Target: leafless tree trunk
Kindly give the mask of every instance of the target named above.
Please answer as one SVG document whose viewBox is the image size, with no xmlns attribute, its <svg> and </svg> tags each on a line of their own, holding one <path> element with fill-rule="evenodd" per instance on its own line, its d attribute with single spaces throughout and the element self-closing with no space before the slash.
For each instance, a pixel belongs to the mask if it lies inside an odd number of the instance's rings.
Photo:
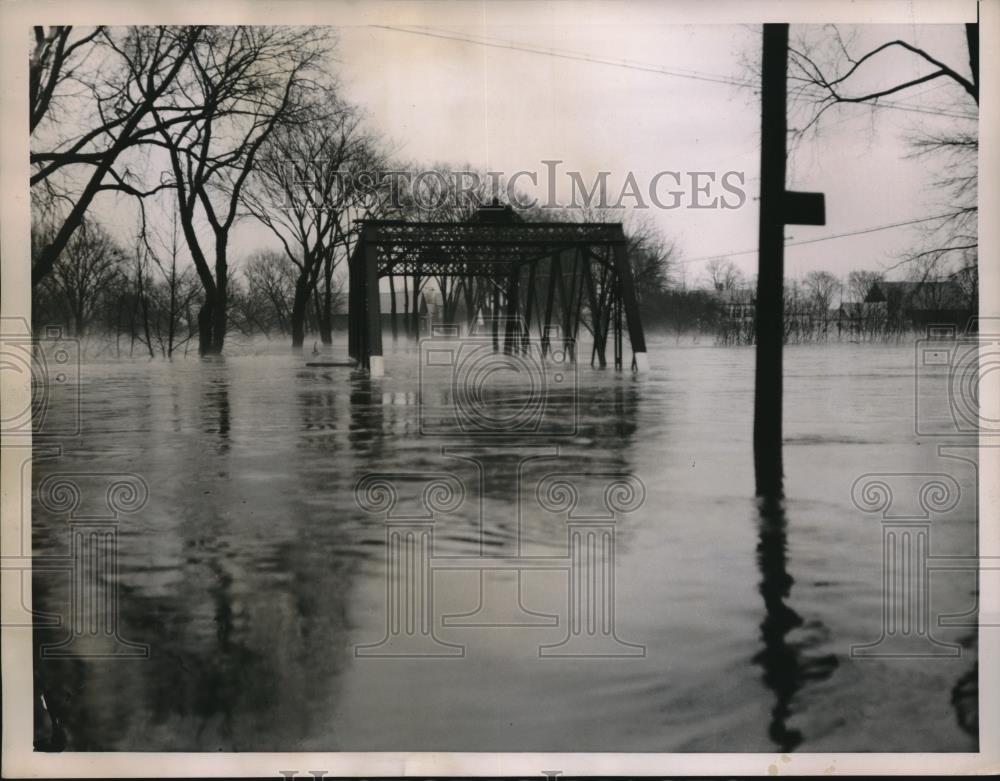
<svg viewBox="0 0 1000 781">
<path fill-rule="evenodd" d="M 163 189 L 159 183 L 145 193 L 133 184 L 128 169 L 116 171 L 115 164 L 126 150 L 151 143 L 156 133 L 206 111 L 205 105 L 188 106 L 183 112 L 158 112 L 157 107 L 169 97 L 203 33 L 202 27 L 131 28 L 122 36 L 103 27 L 69 45 L 70 28 L 59 28 L 46 34 L 34 27 L 35 45 L 29 58 L 29 81 L 32 139 L 30 184 L 34 203 L 48 203 L 56 230 L 32 266 L 32 285 L 37 285 L 49 273 L 74 232 L 79 228 L 95 196 L 102 191 L 115 191 L 140 196 Z M 58 86 L 71 75 L 87 86 L 98 124 L 81 130 L 72 122 L 63 122 L 57 111 Z M 99 45 L 112 61 L 101 65 L 98 72 L 77 73 L 73 65 L 77 53 Z M 47 149 L 34 131 L 44 126 L 55 129 L 46 135 Z M 67 137 L 59 131 L 63 126 L 73 128 L 74 135 Z M 82 188 L 77 193 L 70 182 L 83 181 Z"/>
<path fill-rule="evenodd" d="M 123 253 L 102 225 L 86 220 L 74 235 L 45 283 L 53 293 L 65 302 L 65 307 L 72 319 L 73 332 L 80 338 L 85 335 L 98 305 L 108 286 L 122 267 Z"/>
<path fill-rule="evenodd" d="M 242 196 L 243 203 L 281 242 L 288 260 L 298 270 L 291 317 L 292 347 L 301 348 L 304 341 L 307 306 L 310 297 L 315 296 L 316 322 L 324 345 L 332 343 L 333 273 L 342 255 L 346 213 L 360 194 L 356 186 L 357 169 L 369 159 L 369 139 L 362 134 L 357 109 L 343 102 L 331 89 L 317 89 L 303 108 L 303 120 L 295 124 L 278 128 L 261 151 L 256 172 Z"/>
<path fill-rule="evenodd" d="M 183 77 L 184 92 L 193 102 L 213 107 L 211 114 L 180 126 L 160 127 L 160 143 L 169 153 L 181 224 L 205 294 L 199 315 L 199 351 L 202 355 L 221 353 L 225 342 L 229 292 L 228 236 L 238 217 L 243 187 L 256 165 L 259 151 L 277 129 L 308 118 L 301 99 L 325 53 L 325 34 L 312 28 L 235 27 L 210 29 L 203 34 L 191 57 L 191 66 Z M 211 250 L 206 249 L 197 232 L 196 218 L 203 215 L 212 232 Z"/>
</svg>

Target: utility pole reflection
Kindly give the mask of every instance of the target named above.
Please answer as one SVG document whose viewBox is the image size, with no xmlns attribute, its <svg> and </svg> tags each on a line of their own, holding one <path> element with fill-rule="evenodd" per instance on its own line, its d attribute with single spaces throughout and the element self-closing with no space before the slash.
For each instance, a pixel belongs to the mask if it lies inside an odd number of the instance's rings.
<svg viewBox="0 0 1000 781">
<path fill-rule="evenodd" d="M 775 698 L 768 734 L 781 751 L 793 751 L 804 739 L 800 731 L 788 726 L 792 700 L 806 681 L 827 679 L 837 667 L 836 655 L 830 654 L 812 659 L 804 659 L 801 654 L 803 642 L 789 641 L 789 634 L 804 623 L 800 615 L 786 604 L 794 582 L 787 570 L 787 520 L 782 502 L 776 499 L 760 499 L 759 504 L 759 531 L 757 558 L 761 576 L 759 590 L 764 600 L 765 616 L 760 626 L 763 647 L 752 660 L 763 668 L 763 681 L 774 692 Z"/>
</svg>

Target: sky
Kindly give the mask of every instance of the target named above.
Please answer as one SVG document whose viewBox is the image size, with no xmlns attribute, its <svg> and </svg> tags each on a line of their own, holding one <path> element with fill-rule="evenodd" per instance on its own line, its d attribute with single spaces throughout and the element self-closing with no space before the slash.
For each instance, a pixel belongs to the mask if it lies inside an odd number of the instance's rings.
<svg viewBox="0 0 1000 781">
<path fill-rule="evenodd" d="M 725 255 L 749 276 L 756 267 L 759 96 L 752 88 L 730 84 L 753 79 L 750 63 L 759 58 L 760 25 L 693 25 L 630 23 L 627 17 L 612 25 L 588 23 L 534 24 L 467 23 L 446 26 L 438 14 L 427 24 L 337 27 L 336 72 L 346 97 L 363 108 L 367 124 L 390 144 L 399 159 L 505 172 L 534 171 L 545 182 L 545 160 L 560 160 L 559 171 L 579 171 L 588 184 L 599 171 L 610 171 L 609 190 L 615 194 L 630 171 L 643 190 L 659 171 L 743 173 L 747 201 L 739 209 L 692 209 L 690 193 L 678 209 L 648 209 L 649 218 L 676 243 L 682 257 L 674 276 L 691 286 L 704 282 L 707 260 Z M 817 134 L 796 145 L 789 158 L 787 187 L 826 194 L 826 226 L 787 226 L 789 241 L 804 241 L 927 217 L 950 209 L 934 182 L 943 172 L 933 161 L 912 159 L 909 139 L 921 129 L 969 126 L 968 121 L 910 110 L 844 106 L 828 111 Z M 884 269 L 921 241 L 919 224 L 786 249 L 786 275 L 797 278 L 812 270 L 828 270 L 842 276 L 854 269 Z M 858 48 L 900 37 L 927 47 L 935 56 L 965 73 L 969 67 L 962 25 L 884 26 L 841 28 L 858 35 Z M 961 106 L 962 88 L 940 79 L 893 96 L 893 100 L 930 111 Z M 888 55 L 866 74 L 869 84 L 902 82 L 931 69 L 915 57 Z M 277 243 L 261 226 L 245 223 L 236 229 L 232 243 L 234 257 Z M 568 176 L 558 177 L 560 200 L 569 198 Z M 123 212 L 105 202 L 104 212 L 121 221 Z M 791 35 L 823 33 L 793 25 Z"/>
</svg>

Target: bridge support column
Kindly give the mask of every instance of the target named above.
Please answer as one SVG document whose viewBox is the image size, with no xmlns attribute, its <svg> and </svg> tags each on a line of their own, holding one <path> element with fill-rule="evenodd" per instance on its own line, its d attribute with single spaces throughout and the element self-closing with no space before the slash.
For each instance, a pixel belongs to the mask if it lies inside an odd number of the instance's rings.
<svg viewBox="0 0 1000 781">
<path fill-rule="evenodd" d="M 364 358 L 371 377 L 380 377 L 384 375 L 384 360 L 383 356 L 379 282 L 377 262 L 377 252 L 375 244 L 368 241 L 364 248 L 365 307 L 367 326 L 366 353 Z"/>
<path fill-rule="evenodd" d="M 613 248 L 615 268 L 617 273 L 620 289 L 621 302 L 624 308 L 626 324 L 633 353 L 632 367 L 637 371 L 647 370 L 649 366 L 643 329 L 631 272 L 624 243 L 616 243 Z"/>
</svg>

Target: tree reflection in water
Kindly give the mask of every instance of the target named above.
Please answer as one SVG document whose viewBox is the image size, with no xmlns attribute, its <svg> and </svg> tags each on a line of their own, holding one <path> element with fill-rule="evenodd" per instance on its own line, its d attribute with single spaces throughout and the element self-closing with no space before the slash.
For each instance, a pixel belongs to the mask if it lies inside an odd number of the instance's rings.
<svg viewBox="0 0 1000 781">
<path fill-rule="evenodd" d="M 813 658 L 804 658 L 802 652 L 806 644 L 800 640 L 789 640 L 790 633 L 804 624 L 802 617 L 786 604 L 794 581 L 787 571 L 787 520 L 782 499 L 758 498 L 759 524 L 757 559 L 761 577 L 759 590 L 764 600 L 765 616 L 760 626 L 763 647 L 752 659 L 764 669 L 763 681 L 775 694 L 768 734 L 781 751 L 793 751 L 804 739 L 800 730 L 789 727 L 787 722 L 792 713 L 792 700 L 806 681 L 827 679 L 837 667 L 837 658 L 831 654 Z"/>
</svg>

